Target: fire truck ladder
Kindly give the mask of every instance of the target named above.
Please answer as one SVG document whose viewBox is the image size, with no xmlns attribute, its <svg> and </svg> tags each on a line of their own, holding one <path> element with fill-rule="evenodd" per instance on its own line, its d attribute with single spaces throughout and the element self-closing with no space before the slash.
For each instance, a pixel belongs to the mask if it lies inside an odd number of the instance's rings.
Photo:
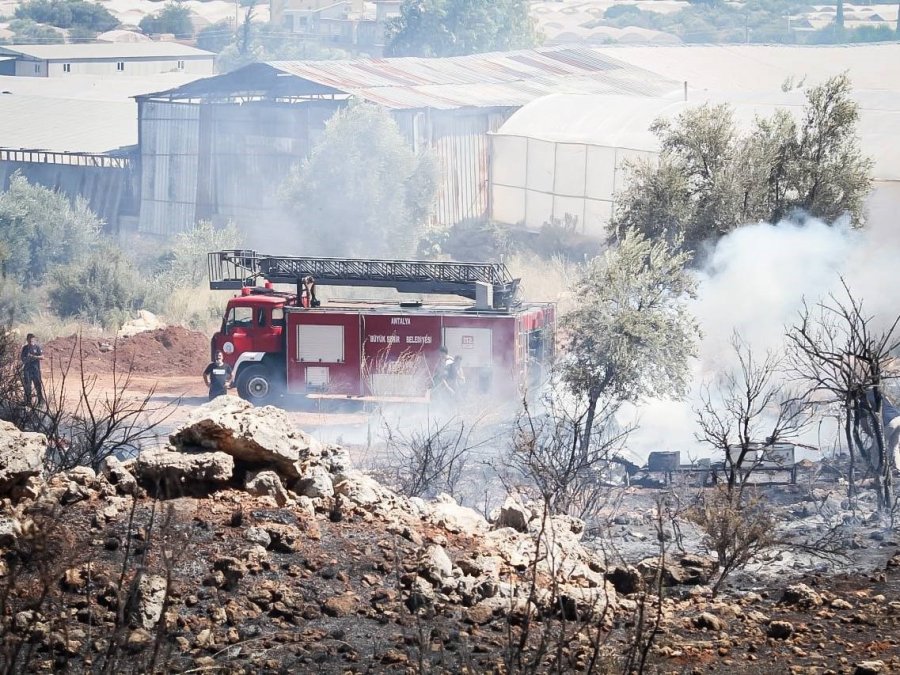
<svg viewBox="0 0 900 675">
<path fill-rule="evenodd" d="M 513 278 L 506 266 L 500 263 L 470 263 L 394 260 L 377 260 L 275 256 L 263 255 L 251 250 L 226 250 L 208 253 L 210 288 L 214 290 L 232 290 L 255 286 L 260 278 L 275 283 L 297 283 L 306 276 L 312 276 L 319 285 L 381 287 L 393 288 L 404 293 L 456 295 L 476 300 L 478 284 L 485 284 L 493 290 L 492 307 L 496 309 L 508 308 L 516 304 L 519 279 Z"/>
</svg>

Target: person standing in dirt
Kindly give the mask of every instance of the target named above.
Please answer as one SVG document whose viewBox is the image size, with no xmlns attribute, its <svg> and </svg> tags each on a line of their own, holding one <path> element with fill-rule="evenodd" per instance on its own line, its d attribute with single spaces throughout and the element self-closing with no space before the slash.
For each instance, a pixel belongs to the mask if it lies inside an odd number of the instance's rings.
<svg viewBox="0 0 900 675">
<path fill-rule="evenodd" d="M 224 362 L 224 356 L 221 351 L 217 351 L 215 355 L 215 360 L 207 366 L 203 373 L 204 382 L 209 389 L 209 400 L 212 400 L 227 393 L 226 391 L 232 380 L 232 370 L 231 366 Z"/>
<path fill-rule="evenodd" d="M 29 333 L 26 338 L 26 343 L 21 350 L 21 359 L 23 366 L 23 382 L 26 404 L 30 404 L 32 399 L 32 388 L 36 392 L 38 406 L 45 402 L 41 370 L 41 362 L 44 358 L 42 349 L 38 343 L 34 334 Z"/>
</svg>

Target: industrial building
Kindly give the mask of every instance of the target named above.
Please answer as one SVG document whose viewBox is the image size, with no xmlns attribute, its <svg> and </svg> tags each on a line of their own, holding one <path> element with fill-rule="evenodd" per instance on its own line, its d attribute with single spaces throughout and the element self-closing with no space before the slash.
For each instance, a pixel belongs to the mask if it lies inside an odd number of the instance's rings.
<svg viewBox="0 0 900 675">
<path fill-rule="evenodd" d="M 183 84 L 191 78 L 181 72 L 155 76 L 110 78 L 75 75 L 64 78 L 45 78 L 0 76 L 0 190 L 7 189 L 12 173 L 19 172 L 31 181 L 61 191 L 72 199 L 83 198 L 105 223 L 108 231 L 115 232 L 122 228 L 136 228 L 138 208 L 137 135 L 137 106 L 132 96 L 153 88 Z"/>
<path fill-rule="evenodd" d="M 215 54 L 192 47 L 173 42 L 105 43 L 20 45 L 0 46 L 0 75 L 26 77 L 64 77 L 76 75 L 105 76 L 112 77 L 153 75 L 171 72 L 190 74 L 198 77 L 212 75 L 214 71 Z"/>
<path fill-rule="evenodd" d="M 559 92 L 660 97 L 679 88 L 680 83 L 588 49 L 559 47 L 437 59 L 413 58 L 257 63 L 221 76 L 199 80 L 178 88 L 138 97 L 141 153 L 141 183 L 140 230 L 165 235 L 189 228 L 200 219 L 241 224 L 266 222 L 275 227 L 287 221 L 278 204 L 278 190 L 291 167 L 303 159 L 322 134 L 326 121 L 352 97 L 380 105 L 390 110 L 413 149 L 432 148 L 441 169 L 439 195 L 434 214 L 435 222 L 448 225 L 488 215 L 489 137 L 517 109 L 540 97 Z"/>
</svg>

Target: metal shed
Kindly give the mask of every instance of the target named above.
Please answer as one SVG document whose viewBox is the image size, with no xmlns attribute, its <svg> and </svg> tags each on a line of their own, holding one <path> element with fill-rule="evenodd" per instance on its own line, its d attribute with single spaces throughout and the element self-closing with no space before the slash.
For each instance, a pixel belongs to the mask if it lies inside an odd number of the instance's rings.
<svg viewBox="0 0 900 675">
<path fill-rule="evenodd" d="M 353 96 L 389 108 L 413 148 L 432 147 L 443 172 L 434 219 L 444 226 L 488 214 L 489 137 L 516 109 L 541 96 L 558 91 L 658 96 L 679 88 L 675 82 L 588 49 L 559 47 L 436 59 L 410 58 L 334 61 L 257 63 L 221 76 L 199 80 L 177 88 L 138 97 L 142 170 L 140 230 L 165 235 L 191 228 L 200 219 L 265 222 L 277 225 L 285 219 L 278 206 L 277 191 L 290 167 L 305 157 L 322 133 L 326 121 Z"/>
</svg>

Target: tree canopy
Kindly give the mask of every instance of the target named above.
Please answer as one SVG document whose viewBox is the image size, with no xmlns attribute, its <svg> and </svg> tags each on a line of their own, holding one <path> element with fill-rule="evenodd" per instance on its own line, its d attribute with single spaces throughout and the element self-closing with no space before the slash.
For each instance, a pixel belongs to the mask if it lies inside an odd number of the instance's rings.
<svg viewBox="0 0 900 675">
<path fill-rule="evenodd" d="M 649 236 L 681 241 L 690 252 L 748 222 L 776 222 L 802 213 L 831 222 L 847 214 L 857 228 L 865 223 L 864 200 L 870 189 L 872 161 L 861 152 L 857 136 L 858 109 L 850 96 L 851 86 L 847 75 L 838 76 L 808 90 L 806 106 L 798 119 L 782 109 L 769 118 L 757 119 L 748 133 L 741 134 L 737 129 L 729 105 L 705 105 L 685 111 L 673 121 L 659 120 L 650 128 L 660 140 L 661 153 L 657 162 L 642 159 L 628 164 L 629 180 L 618 200 L 611 226 L 612 235 L 634 228 Z"/>
<path fill-rule="evenodd" d="M 532 47 L 537 40 L 527 0 L 403 0 L 400 15 L 390 23 L 387 30 L 388 54 L 394 56 L 450 56 L 492 51 L 500 51 Z"/>
<path fill-rule="evenodd" d="M 437 182 L 436 166 L 430 154 L 417 154 L 409 147 L 392 117 L 380 107 L 364 103 L 352 103 L 349 107 L 337 113 L 327 124 L 323 140 L 315 147 L 310 156 L 292 172 L 282 188 L 283 199 L 296 217 L 305 250 L 327 255 L 401 257 L 414 253 L 435 197 Z"/>
<path fill-rule="evenodd" d="M 35 22 L 66 29 L 73 28 L 79 28 L 97 32 L 107 31 L 117 27 L 120 23 L 107 9 L 98 3 L 81 0 L 30 0 L 16 7 L 14 16 L 19 19 L 29 19 Z"/>
<path fill-rule="evenodd" d="M 139 27 L 145 34 L 172 34 L 177 37 L 186 38 L 192 37 L 194 33 L 193 25 L 190 18 L 191 13 L 189 8 L 176 2 L 169 2 L 164 7 L 154 14 L 146 16 L 139 21 Z"/>
<path fill-rule="evenodd" d="M 0 194 L 0 257 L 0 277 L 13 279 L 25 287 L 43 283 L 51 270 L 83 257 L 95 246 L 101 223 L 81 199 L 73 207 L 63 194 L 29 182 L 17 173 L 11 178 L 9 190 Z"/>
</svg>

